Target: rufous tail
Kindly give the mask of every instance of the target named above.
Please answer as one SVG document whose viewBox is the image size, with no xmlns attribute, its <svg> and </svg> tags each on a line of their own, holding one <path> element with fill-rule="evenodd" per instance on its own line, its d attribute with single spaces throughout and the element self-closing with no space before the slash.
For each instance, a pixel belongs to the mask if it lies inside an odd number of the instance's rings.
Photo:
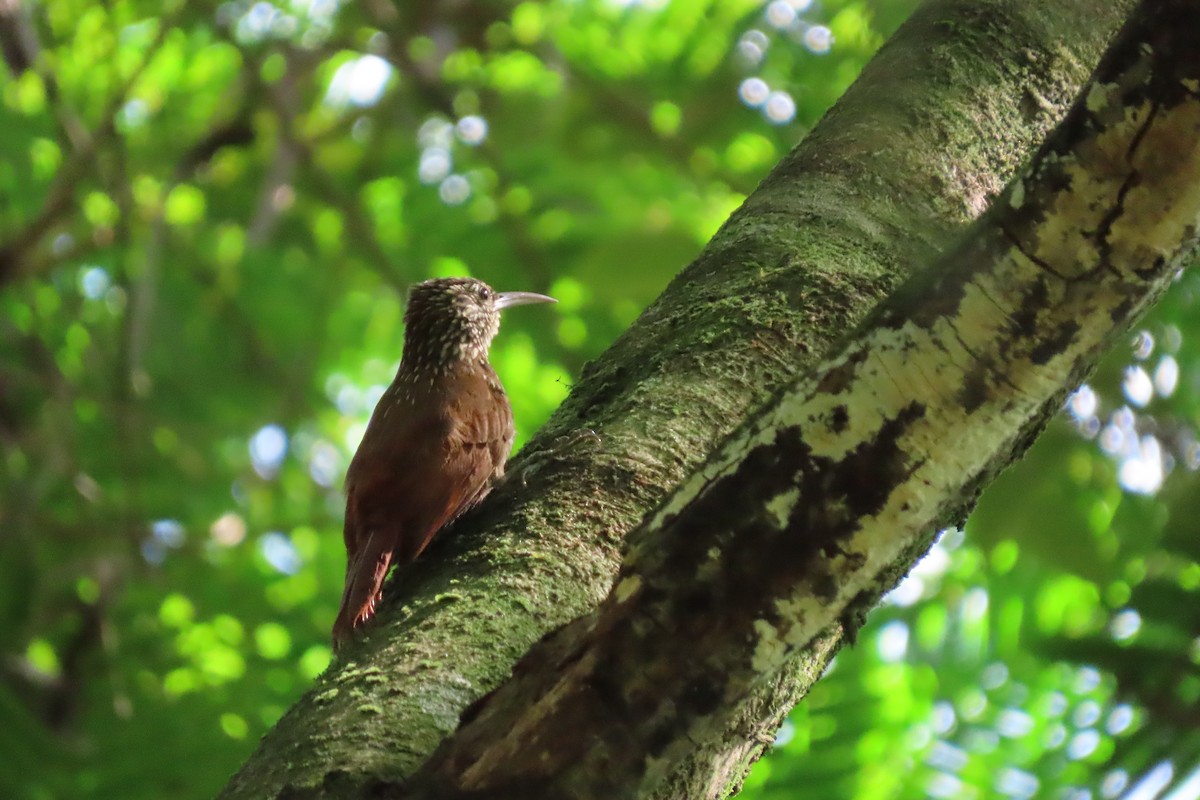
<svg viewBox="0 0 1200 800">
<path fill-rule="evenodd" d="M 382 585 L 392 561 L 393 556 L 392 549 L 383 542 L 385 538 L 372 533 L 368 535 L 366 542 L 348 565 L 344 590 L 338 614 L 333 627 L 333 646 L 335 650 L 352 635 L 354 630 L 371 618 L 382 595 Z"/>
</svg>

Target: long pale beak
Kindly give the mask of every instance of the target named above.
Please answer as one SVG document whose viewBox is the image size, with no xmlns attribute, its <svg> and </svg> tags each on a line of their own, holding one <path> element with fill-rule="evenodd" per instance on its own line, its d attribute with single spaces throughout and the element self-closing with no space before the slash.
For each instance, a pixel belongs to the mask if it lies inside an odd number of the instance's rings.
<svg viewBox="0 0 1200 800">
<path fill-rule="evenodd" d="M 530 304 L 547 303 L 554 303 L 558 302 L 554 298 L 540 294 L 528 292 L 503 292 L 497 294 L 495 302 L 495 309 L 500 310 L 515 306 Z"/>
</svg>

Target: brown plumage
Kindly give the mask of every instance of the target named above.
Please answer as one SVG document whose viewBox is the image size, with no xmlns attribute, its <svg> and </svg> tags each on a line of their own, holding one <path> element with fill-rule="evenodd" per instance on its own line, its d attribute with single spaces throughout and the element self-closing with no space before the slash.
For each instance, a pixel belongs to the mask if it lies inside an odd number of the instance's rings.
<svg viewBox="0 0 1200 800">
<path fill-rule="evenodd" d="M 438 531 L 485 496 L 496 478 L 502 475 L 515 433 L 508 397 L 488 360 L 488 348 L 498 329 L 501 309 L 516 305 L 555 301 L 543 295 L 519 292 L 498 293 L 477 279 L 449 278 L 422 282 L 411 288 L 405 319 L 405 342 L 399 371 L 377 405 L 347 473 L 344 536 L 347 553 L 347 573 L 341 605 L 332 630 L 335 649 L 374 614 L 389 567 L 415 560 Z"/>
</svg>

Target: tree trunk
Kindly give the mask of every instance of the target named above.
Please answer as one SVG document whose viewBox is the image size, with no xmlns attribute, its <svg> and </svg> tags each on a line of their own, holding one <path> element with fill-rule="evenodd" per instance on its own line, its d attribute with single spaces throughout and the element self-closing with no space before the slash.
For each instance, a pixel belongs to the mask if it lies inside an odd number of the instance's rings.
<svg viewBox="0 0 1200 800">
<path fill-rule="evenodd" d="M 396 580 L 370 638 L 346 651 L 269 733 L 224 796 L 359 796 L 373 791 L 535 797 L 721 797 L 734 790 L 785 714 L 813 682 L 859 616 L 922 554 L 937 526 L 960 518 L 988 478 L 1020 452 L 1109 340 L 1168 282 L 1197 214 L 1196 98 L 1177 79 L 1200 77 L 1196 62 L 1164 38 L 1146 53 L 1127 44 L 1028 171 L 947 258 L 935 262 L 1058 119 L 1130 5 L 1126 3 L 945 0 L 926 4 L 879 53 L 845 97 L 763 183 L 657 302 L 593 365 L 491 499 Z M 503 682 L 535 639 L 572 620 L 529 652 L 515 678 L 472 708 L 454 737 L 462 709 Z M 645 517 L 619 581 L 609 596 L 623 537 Z M 832 346 L 893 292 L 847 344 Z M 1154 27 L 1156 37 L 1186 31 L 1197 21 Z M 1146 4 L 1196 16 L 1183 2 Z M 712 444 L 738 430 L 707 463 Z M 918 267 L 936 265 L 894 291 Z"/>
</svg>

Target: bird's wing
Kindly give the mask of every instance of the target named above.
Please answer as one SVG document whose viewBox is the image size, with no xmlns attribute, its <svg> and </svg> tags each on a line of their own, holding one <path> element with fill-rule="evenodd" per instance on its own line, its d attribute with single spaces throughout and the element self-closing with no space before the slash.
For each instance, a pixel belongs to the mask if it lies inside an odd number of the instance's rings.
<svg viewBox="0 0 1200 800">
<path fill-rule="evenodd" d="M 481 380 L 470 397 L 464 397 L 453 415 L 449 440 L 451 448 L 461 448 L 466 451 L 478 453 L 496 475 L 502 474 L 504 464 L 509 454 L 515 432 L 510 404 L 498 380 L 491 374 L 486 380 Z"/>
<path fill-rule="evenodd" d="M 347 638 L 351 631 L 371 617 L 381 596 L 382 585 L 392 563 L 404 563 L 415 558 L 436 531 L 439 504 L 444 504 L 446 492 L 444 477 L 438 469 L 449 428 L 435 411 L 416 411 L 422 404 L 395 401 L 386 395 L 377 407 L 348 470 L 346 484 L 347 501 L 344 534 L 347 556 L 347 569 L 343 596 L 333 632 L 335 647 Z"/>
</svg>

